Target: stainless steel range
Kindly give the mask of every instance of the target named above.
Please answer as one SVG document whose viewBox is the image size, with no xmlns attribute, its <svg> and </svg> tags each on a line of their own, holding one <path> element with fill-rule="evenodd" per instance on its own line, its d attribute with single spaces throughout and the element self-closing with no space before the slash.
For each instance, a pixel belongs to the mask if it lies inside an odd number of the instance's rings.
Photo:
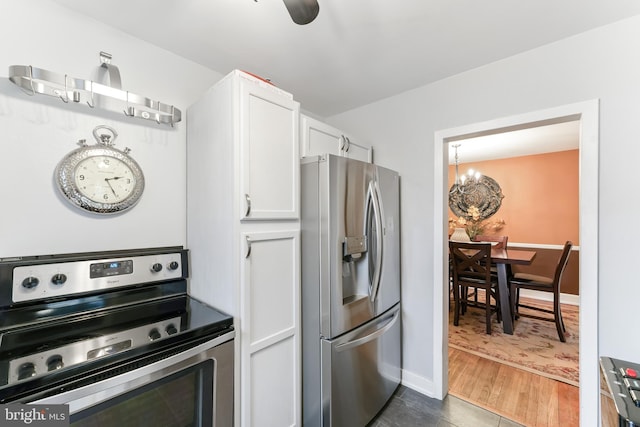
<svg viewBox="0 0 640 427">
<path fill-rule="evenodd" d="M 0 259 L 0 403 L 68 404 L 71 425 L 128 426 L 154 425 L 173 426 L 231 426 L 233 422 L 233 348 L 234 330 L 232 317 L 187 296 L 188 252 L 180 247 L 9 258 Z"/>
</svg>

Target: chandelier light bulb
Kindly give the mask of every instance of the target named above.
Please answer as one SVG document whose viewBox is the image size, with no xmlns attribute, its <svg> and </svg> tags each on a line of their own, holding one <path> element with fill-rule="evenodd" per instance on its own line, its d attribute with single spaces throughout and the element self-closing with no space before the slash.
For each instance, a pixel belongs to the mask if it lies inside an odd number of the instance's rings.
<svg viewBox="0 0 640 427">
<path fill-rule="evenodd" d="M 468 178 L 473 180 L 478 183 L 482 175 L 479 171 L 474 171 L 473 169 L 469 169 L 466 175 L 467 176 L 463 175 L 461 180 L 464 185 L 464 181 Z"/>
<path fill-rule="evenodd" d="M 459 167 L 459 163 L 458 148 L 461 144 L 455 144 L 451 146 L 455 149 L 455 177 L 454 182 L 449 192 L 450 196 L 457 193 L 464 195 L 472 194 L 476 192 L 480 183 L 481 173 L 470 168 L 466 174 L 459 175 L 458 169 Z"/>
</svg>

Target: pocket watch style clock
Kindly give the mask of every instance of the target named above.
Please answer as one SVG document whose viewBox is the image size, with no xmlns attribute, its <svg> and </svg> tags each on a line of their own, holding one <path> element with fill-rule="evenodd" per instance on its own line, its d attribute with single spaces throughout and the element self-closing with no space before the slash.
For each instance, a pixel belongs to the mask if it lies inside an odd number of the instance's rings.
<svg viewBox="0 0 640 427">
<path fill-rule="evenodd" d="M 112 214 L 122 212 L 131 208 L 139 201 L 144 189 L 144 177 L 141 169 L 135 160 L 128 155 L 131 149 L 127 148 L 123 151 L 113 148 L 117 134 L 115 130 L 106 126 L 98 126 L 92 132 L 98 144 L 89 147 L 84 139 L 79 141 L 80 148 L 76 149 L 65 156 L 56 167 L 55 176 L 57 185 L 65 199 L 75 206 L 90 212 L 102 214 Z M 97 134 L 100 129 L 108 131 L 108 133 Z"/>
</svg>

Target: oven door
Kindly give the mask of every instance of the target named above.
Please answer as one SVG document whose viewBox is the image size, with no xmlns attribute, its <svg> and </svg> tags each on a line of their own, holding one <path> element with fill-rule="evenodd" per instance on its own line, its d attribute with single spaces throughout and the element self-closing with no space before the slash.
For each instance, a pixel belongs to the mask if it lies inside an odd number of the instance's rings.
<svg viewBox="0 0 640 427">
<path fill-rule="evenodd" d="M 29 401 L 34 404 L 68 404 L 71 426 L 121 427 L 151 425 L 225 427 L 233 425 L 233 386 L 234 332 L 230 332 L 192 348 L 150 364 L 106 379 L 98 379 L 89 385 L 43 398 Z"/>
</svg>

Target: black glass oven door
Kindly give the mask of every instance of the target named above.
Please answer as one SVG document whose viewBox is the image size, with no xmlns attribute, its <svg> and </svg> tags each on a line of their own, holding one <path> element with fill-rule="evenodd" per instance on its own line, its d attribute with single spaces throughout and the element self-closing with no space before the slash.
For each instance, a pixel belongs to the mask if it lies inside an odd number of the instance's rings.
<svg viewBox="0 0 640 427">
<path fill-rule="evenodd" d="M 130 391 L 94 406 L 71 415 L 71 426 L 84 427 L 112 427 L 167 426 L 194 426 L 211 427 L 213 418 L 213 399 L 214 361 L 208 360 L 195 366 L 190 367 L 174 374 Z"/>
<path fill-rule="evenodd" d="M 234 331 L 204 343 L 142 366 L 134 361 L 131 367 L 124 365 L 111 368 L 115 376 L 106 371 L 87 378 L 86 382 L 76 389 L 71 383 L 67 386 L 57 386 L 45 392 L 47 397 L 34 397 L 26 401 L 35 404 L 69 404 L 71 426 L 130 427 L 150 426 L 157 427 L 164 426 L 233 427 L 234 365 Z"/>
</svg>

